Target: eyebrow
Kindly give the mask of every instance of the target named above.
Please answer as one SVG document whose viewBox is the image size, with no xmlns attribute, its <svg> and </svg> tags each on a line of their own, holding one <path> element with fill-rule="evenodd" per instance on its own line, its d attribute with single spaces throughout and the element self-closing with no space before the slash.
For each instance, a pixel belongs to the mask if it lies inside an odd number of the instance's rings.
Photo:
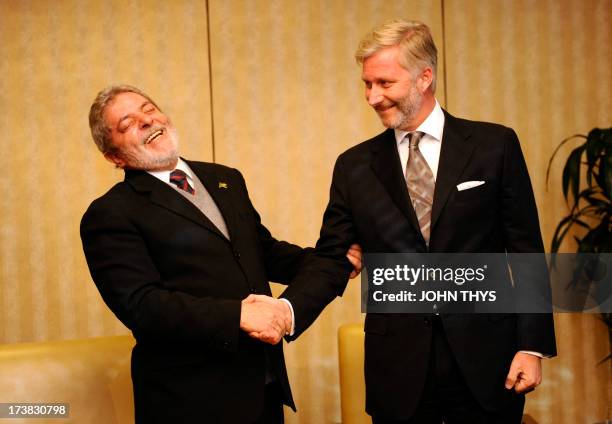
<svg viewBox="0 0 612 424">
<path fill-rule="evenodd" d="M 117 124 L 117 127 L 119 127 L 124 120 L 130 118 L 132 114 L 130 113 L 120 118 L 120 119 Z M 153 105 L 153 103 L 147 100 L 145 100 L 140 107 L 140 110 L 143 110 L 146 106 L 150 104 Z"/>
</svg>

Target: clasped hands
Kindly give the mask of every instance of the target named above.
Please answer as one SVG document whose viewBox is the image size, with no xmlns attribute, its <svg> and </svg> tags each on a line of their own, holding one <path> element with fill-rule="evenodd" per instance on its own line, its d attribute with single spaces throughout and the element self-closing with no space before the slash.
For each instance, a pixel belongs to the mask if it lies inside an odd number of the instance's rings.
<svg viewBox="0 0 612 424">
<path fill-rule="evenodd" d="M 264 295 L 253 295 L 253 294 L 242 300 L 241 307 L 240 328 L 252 337 L 267 343 L 274 344 L 279 343 L 284 335 L 289 335 L 293 329 L 292 314 L 289 304 L 284 300 L 278 299 Z M 349 277 L 354 278 L 362 271 L 362 251 L 360 245 L 352 244 L 347 252 L 346 256 L 354 268 Z"/>
<path fill-rule="evenodd" d="M 242 301 L 240 323 L 240 328 L 252 337 L 271 344 L 277 344 L 283 337 L 291 332 L 292 324 L 292 315 L 289 305 L 283 300 L 263 295 L 250 295 Z"/>
</svg>

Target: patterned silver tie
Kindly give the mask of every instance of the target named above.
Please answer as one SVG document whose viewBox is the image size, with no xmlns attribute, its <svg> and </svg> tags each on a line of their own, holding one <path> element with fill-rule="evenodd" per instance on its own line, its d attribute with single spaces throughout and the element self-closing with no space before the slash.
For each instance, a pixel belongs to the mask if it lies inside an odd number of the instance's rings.
<svg viewBox="0 0 612 424">
<path fill-rule="evenodd" d="M 433 174 L 418 147 L 419 142 L 424 134 L 423 132 L 413 132 L 408 134 L 409 138 L 409 153 L 406 171 L 406 180 L 411 202 L 416 214 L 421 232 L 428 246 L 429 244 L 430 236 L 431 218 L 435 181 Z"/>
</svg>

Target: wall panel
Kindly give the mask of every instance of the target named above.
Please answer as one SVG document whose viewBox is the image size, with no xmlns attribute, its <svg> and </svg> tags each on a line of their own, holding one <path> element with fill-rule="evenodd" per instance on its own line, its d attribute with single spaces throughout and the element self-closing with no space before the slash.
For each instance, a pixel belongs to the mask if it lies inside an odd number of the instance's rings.
<svg viewBox="0 0 612 424">
<path fill-rule="evenodd" d="M 104 160 L 91 141 L 87 121 L 89 107 L 96 93 L 106 85 L 123 82 L 139 86 L 159 102 L 174 120 L 180 132 L 185 156 L 211 160 L 212 155 L 205 3 L 188 1 L 165 2 L 147 1 L 90 1 L 62 0 L 53 2 L 34 0 L 30 1 L 3 1 L 0 18 L 0 124 L 3 129 L 0 188 L 3 194 L 0 203 L 0 342 L 21 342 L 82 337 L 126 332 L 123 327 L 102 303 L 87 270 L 78 235 L 79 221 L 88 204 L 124 176 Z"/>
<path fill-rule="evenodd" d="M 560 187 L 562 165 L 572 147 L 565 148 L 554 165 L 548 190 L 545 183 L 546 168 L 550 156 L 559 142 L 572 134 L 586 133 L 593 127 L 609 127 L 612 123 L 611 95 L 612 91 L 612 58 L 609 45 L 612 7 L 608 0 L 519 1 L 503 0 L 485 1 L 445 0 L 447 73 L 447 106 L 451 113 L 471 119 L 498 122 L 514 128 L 518 133 L 529 169 L 539 211 L 544 241 L 548 249 L 557 222 L 568 212 Z M 594 314 L 585 316 L 558 314 L 556 318 L 559 358 L 544 361 L 544 384 L 528 397 L 526 411 L 539 423 L 556 423 L 597 422 L 610 417 L 610 364 L 597 364 L 610 350 L 605 328 Z M 563 250 L 572 251 L 569 243 Z"/>
<path fill-rule="evenodd" d="M 393 18 L 419 19 L 429 23 L 442 50 L 441 2 L 419 1 L 325 0 L 303 1 L 280 0 L 262 1 L 232 1 L 210 0 L 212 88 L 216 161 L 236 167 L 243 172 L 253 200 L 265 223 L 276 237 L 311 246 L 317 239 L 335 160 L 342 151 L 380 132 L 382 128 L 377 116 L 365 102 L 359 68 L 353 56 L 359 40 L 376 25 Z M 332 303 L 313 326 L 297 341 L 287 346 L 286 353 L 290 377 L 299 411 L 297 415 L 287 412 L 288 422 L 327 423 L 340 421 L 336 334 L 340 324 L 362 320 L 359 308 L 359 281 L 353 280 L 342 299 Z M 444 84 L 441 80 L 438 91 L 442 96 Z"/>
</svg>

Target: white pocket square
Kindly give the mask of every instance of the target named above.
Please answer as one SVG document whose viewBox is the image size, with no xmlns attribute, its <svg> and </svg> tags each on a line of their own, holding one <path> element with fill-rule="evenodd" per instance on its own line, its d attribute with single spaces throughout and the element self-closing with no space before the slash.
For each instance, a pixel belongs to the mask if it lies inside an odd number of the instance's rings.
<svg viewBox="0 0 612 424">
<path fill-rule="evenodd" d="M 485 184 L 485 181 L 467 181 L 457 185 L 457 191 L 461 191 L 469 189 Z"/>
</svg>

